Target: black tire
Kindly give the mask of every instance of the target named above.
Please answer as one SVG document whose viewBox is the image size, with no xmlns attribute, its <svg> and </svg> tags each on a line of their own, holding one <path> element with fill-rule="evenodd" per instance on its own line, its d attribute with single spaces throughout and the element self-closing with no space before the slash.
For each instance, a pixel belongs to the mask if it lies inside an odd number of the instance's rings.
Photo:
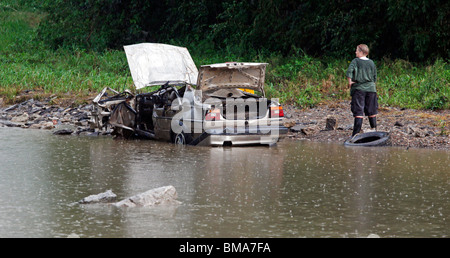
<svg viewBox="0 0 450 258">
<path fill-rule="evenodd" d="M 388 132 L 370 132 L 366 133 L 358 134 L 351 138 L 345 141 L 344 144 L 346 146 L 387 146 L 391 145 L 390 138 L 390 136 Z"/>
<path fill-rule="evenodd" d="M 179 124 L 182 128 L 181 132 L 177 133 L 176 134 L 172 128 L 171 129 L 171 137 L 172 143 L 176 144 L 177 145 L 186 145 L 190 144 L 193 140 L 192 134 L 184 132 L 188 131 L 186 127 L 183 123 L 183 121 L 180 121 Z"/>
<path fill-rule="evenodd" d="M 173 143 L 177 145 L 187 145 L 193 141 L 193 139 L 191 135 L 183 132 L 179 133 L 177 133 L 173 134 Z"/>
</svg>

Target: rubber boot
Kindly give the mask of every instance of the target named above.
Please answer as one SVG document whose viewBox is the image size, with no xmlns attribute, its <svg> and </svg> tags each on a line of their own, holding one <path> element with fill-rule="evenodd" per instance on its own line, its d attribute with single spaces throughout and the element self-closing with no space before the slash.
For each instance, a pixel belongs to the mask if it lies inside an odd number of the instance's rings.
<svg viewBox="0 0 450 258">
<path fill-rule="evenodd" d="M 352 137 L 356 135 L 358 133 L 359 133 L 362 127 L 362 124 L 363 120 L 364 119 L 360 118 L 355 117 L 354 122 Z"/>
<path fill-rule="evenodd" d="M 370 127 L 376 131 L 377 123 L 376 117 L 369 117 L 369 119 Z"/>
</svg>

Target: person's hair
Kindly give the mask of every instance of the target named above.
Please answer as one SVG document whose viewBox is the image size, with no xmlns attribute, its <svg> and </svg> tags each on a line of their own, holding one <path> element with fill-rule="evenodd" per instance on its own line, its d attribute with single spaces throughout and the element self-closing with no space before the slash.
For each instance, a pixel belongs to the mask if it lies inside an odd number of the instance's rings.
<svg viewBox="0 0 450 258">
<path fill-rule="evenodd" d="M 369 47 L 365 44 L 361 44 L 357 46 L 358 49 L 366 55 L 369 55 Z"/>
</svg>

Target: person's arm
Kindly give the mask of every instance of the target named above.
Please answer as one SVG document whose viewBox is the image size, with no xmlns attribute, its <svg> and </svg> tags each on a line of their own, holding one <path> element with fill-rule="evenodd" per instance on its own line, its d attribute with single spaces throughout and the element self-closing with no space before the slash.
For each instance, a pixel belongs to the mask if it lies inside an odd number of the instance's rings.
<svg viewBox="0 0 450 258">
<path fill-rule="evenodd" d="M 352 81 L 352 78 L 348 77 L 347 76 L 348 80 L 348 87 L 351 88 L 352 84 L 356 83 Z"/>
<path fill-rule="evenodd" d="M 356 83 L 353 81 L 352 80 L 353 72 L 355 69 L 356 63 L 355 58 L 350 64 L 346 72 L 346 74 L 348 81 L 348 87 L 351 88 L 352 84 Z"/>
<path fill-rule="evenodd" d="M 375 66 L 375 68 L 374 71 L 375 69 L 374 74 L 374 81 L 376 84 L 377 78 L 377 70 Z"/>
</svg>

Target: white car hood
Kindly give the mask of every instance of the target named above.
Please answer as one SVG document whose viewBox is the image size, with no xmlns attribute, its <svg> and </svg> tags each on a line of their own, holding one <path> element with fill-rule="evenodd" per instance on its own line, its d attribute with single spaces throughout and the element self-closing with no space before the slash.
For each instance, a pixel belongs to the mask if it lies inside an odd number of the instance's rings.
<svg viewBox="0 0 450 258">
<path fill-rule="evenodd" d="M 196 84 L 198 75 L 198 70 L 191 56 L 186 48 L 163 44 L 153 43 L 143 43 L 139 44 L 124 46 L 124 48 L 132 78 L 137 90 L 147 86 L 158 85 L 162 85 L 166 83 L 173 84 L 187 83 L 192 84 Z"/>
</svg>

